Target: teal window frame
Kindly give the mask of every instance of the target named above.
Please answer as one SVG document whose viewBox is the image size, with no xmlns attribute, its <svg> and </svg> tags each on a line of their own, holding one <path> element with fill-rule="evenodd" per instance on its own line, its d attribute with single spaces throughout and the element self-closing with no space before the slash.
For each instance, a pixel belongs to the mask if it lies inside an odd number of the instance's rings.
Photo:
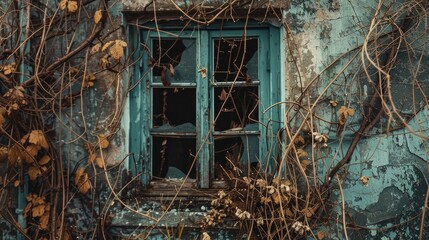
<svg viewBox="0 0 429 240">
<path fill-rule="evenodd" d="M 196 151 L 198 157 L 196 163 L 196 187 L 201 188 L 213 188 L 214 176 L 214 137 L 218 135 L 227 134 L 214 131 L 212 123 L 214 114 L 214 88 L 220 84 L 213 81 L 213 40 L 220 37 L 229 38 L 254 37 L 258 38 L 258 80 L 251 84 L 258 86 L 259 108 L 259 129 L 255 131 L 235 131 L 234 134 L 255 134 L 259 136 L 259 158 L 262 164 L 262 170 L 271 171 L 275 168 L 275 161 L 277 149 L 275 146 L 276 134 L 279 129 L 281 120 L 280 108 L 271 108 L 265 111 L 271 105 L 281 100 L 280 51 L 280 32 L 279 28 L 269 24 L 255 23 L 228 23 L 221 26 L 216 24 L 209 26 L 193 26 L 183 30 L 183 26 L 171 25 L 161 25 L 157 26 L 163 31 L 156 31 L 155 25 L 145 24 L 146 28 L 129 27 L 129 36 L 132 54 L 131 59 L 135 62 L 132 79 L 133 88 L 129 95 L 130 116 L 129 135 L 130 157 L 129 168 L 134 176 L 138 176 L 144 186 L 149 185 L 152 179 L 151 134 L 152 113 L 151 90 L 156 84 L 152 82 L 152 69 L 147 65 L 150 56 L 144 48 L 151 48 L 152 41 L 146 41 L 149 39 L 170 38 L 175 35 L 180 35 L 180 38 L 190 38 L 195 39 L 197 46 L 196 54 L 195 85 L 190 84 L 189 87 L 195 87 L 196 91 Z M 201 71 L 206 71 L 205 78 Z M 169 87 L 175 87 L 174 83 Z"/>
</svg>

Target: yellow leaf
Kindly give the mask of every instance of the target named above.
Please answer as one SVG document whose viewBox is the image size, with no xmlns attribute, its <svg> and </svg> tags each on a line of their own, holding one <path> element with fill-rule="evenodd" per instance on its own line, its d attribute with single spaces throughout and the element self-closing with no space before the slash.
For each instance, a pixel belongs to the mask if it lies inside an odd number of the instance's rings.
<svg viewBox="0 0 429 240">
<path fill-rule="evenodd" d="M 110 47 L 110 53 L 111 57 L 117 60 L 121 59 L 124 54 L 123 48 L 120 44 L 116 43 L 114 45 Z"/>
<path fill-rule="evenodd" d="M 72 13 L 77 11 L 78 7 L 78 5 L 76 1 L 73 1 L 69 0 L 68 3 L 67 7 L 69 12 L 71 12 Z"/>
<path fill-rule="evenodd" d="M 67 3 L 68 0 L 61 0 L 60 5 L 59 3 L 59 7 L 61 10 L 65 10 Z"/>
<path fill-rule="evenodd" d="M 43 205 L 39 205 L 32 208 L 32 217 L 41 217 L 45 212 L 45 205 L 41 204 Z"/>
<path fill-rule="evenodd" d="M 39 160 L 39 164 L 42 165 L 44 165 L 50 162 L 51 158 L 49 155 L 45 155 Z"/>
<path fill-rule="evenodd" d="M 102 17 L 102 13 L 101 10 L 97 10 L 94 15 L 94 20 L 95 24 L 98 24 L 100 21 Z"/>
<path fill-rule="evenodd" d="M 34 181 L 35 180 L 41 175 L 41 173 L 40 169 L 36 166 L 31 166 L 28 171 L 28 173 L 30 180 Z"/>
<path fill-rule="evenodd" d="M 44 215 L 40 217 L 39 222 L 40 223 L 39 226 L 41 229 L 48 229 L 49 221 L 49 214 L 48 212 L 44 214 L 42 214 Z"/>
</svg>

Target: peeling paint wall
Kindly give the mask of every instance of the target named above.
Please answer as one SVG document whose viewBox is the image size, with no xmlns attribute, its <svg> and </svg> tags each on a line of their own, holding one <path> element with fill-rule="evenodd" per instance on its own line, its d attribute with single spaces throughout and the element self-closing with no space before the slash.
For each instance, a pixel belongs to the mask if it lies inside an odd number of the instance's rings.
<svg viewBox="0 0 429 240">
<path fill-rule="evenodd" d="M 342 105 L 348 105 L 357 110 L 355 116 L 348 121 L 349 129 L 345 130 L 339 143 L 336 129 L 331 125 L 323 121 L 317 122 L 318 131 L 330 137 L 329 147 L 321 150 L 324 163 L 318 166 L 320 173 L 325 173 L 327 169 L 342 158 L 361 120 L 360 103 L 367 101 L 371 93 L 369 82 L 350 82 L 351 79 L 357 79 L 352 67 L 340 75 L 336 74 L 352 57 L 356 50 L 363 42 L 366 33 L 363 27 L 368 25 L 377 3 L 345 0 L 295 0 L 293 1 L 274 1 L 275 6 L 283 8 L 286 28 L 283 38 L 283 63 L 284 73 L 282 77 L 285 100 L 296 101 L 308 84 L 316 82 L 309 90 L 310 94 L 302 102 L 316 99 L 327 91 L 326 97 L 315 110 L 316 115 L 331 121 L 337 121 L 337 110 L 330 106 L 329 101 L 335 99 Z M 420 218 L 415 217 L 421 212 L 428 183 L 428 143 L 410 133 L 410 129 L 397 130 L 384 134 L 377 134 L 377 128 L 372 135 L 361 140 L 350 162 L 346 167 L 349 175 L 344 182 L 344 195 L 349 223 L 364 227 L 369 230 L 356 232 L 350 231 L 350 239 L 415 239 L 419 231 Z M 129 151 L 128 140 L 130 119 L 128 101 L 125 91 L 132 75 L 130 70 L 121 75 L 110 72 L 98 74 L 96 87 L 90 91 L 85 92 L 83 98 L 76 101 L 70 111 L 62 114 L 72 115 L 74 120 L 61 124 L 72 128 L 62 128 L 63 151 L 74 167 L 78 164 L 87 161 L 87 154 L 82 141 L 73 141 L 82 133 L 95 140 L 98 134 L 108 134 L 119 126 L 118 132 L 110 142 L 111 146 L 105 154 L 106 164 L 111 166 L 125 160 Z M 156 7 L 152 1 L 138 0 L 124 0 L 121 2 L 110 3 L 112 22 L 122 27 L 109 37 L 113 39 L 128 39 L 125 34 L 126 22 L 121 11 L 133 11 L 138 13 L 149 8 L 155 8 L 160 11 L 175 10 L 169 1 L 156 1 Z M 407 104 L 413 86 L 409 84 L 406 54 L 400 54 L 398 67 L 391 73 L 399 79 L 392 86 L 392 92 L 398 100 L 398 106 L 404 114 L 414 111 Z M 128 210 L 115 206 L 114 211 L 113 232 L 119 236 L 136 234 L 133 228 L 143 223 L 134 216 L 130 216 Z M 96 218 L 88 221 L 85 212 L 89 208 L 78 201 L 69 203 L 74 206 L 66 218 L 82 231 L 90 231 L 95 224 Z M 414 131 L 429 138 L 429 111 L 425 108 L 410 121 L 410 128 Z M 237 233 L 233 231 L 229 233 L 213 231 L 211 239 L 236 239 Z M 191 8 L 202 1 L 175 1 L 178 6 L 184 9 Z M 99 192 L 107 192 L 99 198 L 101 202 L 107 200 L 108 188 L 101 176 Z M 427 67 L 418 74 L 429 83 L 429 71 Z M 369 176 L 369 186 L 363 186 L 359 181 L 361 175 Z M 336 190 L 331 201 L 340 203 L 342 196 Z M 142 211 L 154 211 L 161 206 L 142 207 Z M 154 232 L 152 239 L 162 239 L 164 233 Z M 206 5 L 217 6 L 225 1 L 209 1 Z M 333 67 L 319 74 L 323 70 L 341 56 L 346 56 L 335 62 Z M 87 122 L 88 129 L 80 129 L 76 123 Z M 339 207 L 331 218 L 340 218 L 342 213 Z M 409 222 L 399 230 L 394 224 L 405 221 Z M 188 237 L 199 235 L 200 230 L 189 231 Z M 98 62 L 89 63 L 89 69 L 96 69 Z M 342 232 L 340 223 L 332 234 Z M 194 210 L 195 214 L 205 212 L 200 208 Z M 350 62 L 358 68 L 359 60 Z M 423 96 L 416 96 L 414 101 L 421 101 Z M 114 29 L 110 26 L 103 31 L 108 32 Z M 77 31 L 84 32 L 88 30 L 83 27 Z M 429 94 L 429 88 L 424 88 L 425 93 Z M 415 42 L 415 46 L 421 46 L 420 42 Z M 72 120 L 68 116 L 63 121 Z M 124 106 L 124 112 L 118 112 Z M 331 87 L 335 79 L 335 86 Z"/>
</svg>

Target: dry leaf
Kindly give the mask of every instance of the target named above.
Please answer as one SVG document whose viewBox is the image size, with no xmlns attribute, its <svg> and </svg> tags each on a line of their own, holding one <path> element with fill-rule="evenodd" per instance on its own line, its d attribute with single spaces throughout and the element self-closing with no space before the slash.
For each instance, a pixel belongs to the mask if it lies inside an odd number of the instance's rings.
<svg viewBox="0 0 429 240">
<path fill-rule="evenodd" d="M 22 161 L 25 157 L 24 158 L 23 154 L 21 150 L 21 147 L 15 144 L 9 149 L 8 154 L 8 160 L 10 165 L 15 166 L 21 166 L 22 162 Z"/>
<path fill-rule="evenodd" d="M 94 23 L 97 24 L 99 23 L 102 17 L 102 13 L 101 10 L 97 10 L 94 15 Z"/>
<path fill-rule="evenodd" d="M 109 141 L 108 141 L 106 136 L 104 134 L 100 134 L 98 137 L 99 144 L 102 149 L 104 149 L 108 147 L 109 145 Z"/>
<path fill-rule="evenodd" d="M 93 55 L 99 52 L 101 48 L 101 44 L 99 43 L 98 43 L 92 47 L 90 52 L 91 54 L 92 55 Z"/>
<path fill-rule="evenodd" d="M 173 77 L 175 73 L 174 66 L 171 64 L 169 64 L 169 70 L 172 77 Z"/>
<path fill-rule="evenodd" d="M 339 103 L 335 100 L 330 100 L 329 103 L 330 103 L 332 107 L 336 107 L 338 104 Z"/>
<path fill-rule="evenodd" d="M 45 149 L 49 149 L 49 146 L 46 140 L 44 133 L 40 130 L 34 130 L 30 133 L 29 138 L 29 142 L 40 146 Z"/>
<path fill-rule="evenodd" d="M 203 67 L 204 68 L 199 69 L 198 71 L 201 75 L 201 76 L 204 80 L 207 76 L 207 69 Z"/>
<path fill-rule="evenodd" d="M 110 61 L 108 59 L 108 55 L 103 56 L 100 60 L 100 66 L 102 69 L 106 69 L 107 67 L 108 65 L 109 67 Z"/>
<path fill-rule="evenodd" d="M 1 107 L 0 108 L 0 128 L 2 127 L 5 121 L 5 115 L 7 114 L 7 110 L 5 108 Z"/>
<path fill-rule="evenodd" d="M 50 162 L 51 158 L 49 155 L 45 155 L 39 160 L 39 164 L 42 165 L 44 165 Z"/>
<path fill-rule="evenodd" d="M 8 148 L 6 147 L 0 147 L 0 161 L 6 160 L 8 156 Z"/>
<path fill-rule="evenodd" d="M 62 240 L 71 240 L 71 237 L 68 231 L 63 231 L 63 233 Z"/>
<path fill-rule="evenodd" d="M 30 180 L 34 181 L 35 180 L 42 174 L 40 170 L 37 166 L 31 166 L 28 171 L 28 173 Z"/>
<path fill-rule="evenodd" d="M 218 98 L 222 101 L 223 101 L 227 100 L 228 96 L 228 94 L 223 88 L 221 92 L 219 96 L 218 94 Z"/>
<path fill-rule="evenodd" d="M 65 9 L 67 5 L 68 0 L 61 0 L 60 5 L 59 3 L 59 7 L 61 10 L 65 10 Z"/>
<path fill-rule="evenodd" d="M 325 233 L 323 231 L 319 231 L 317 234 L 317 238 L 320 240 L 324 239 L 325 237 Z"/>
<path fill-rule="evenodd" d="M 114 45 L 110 47 L 110 56 L 114 59 L 118 60 L 121 59 L 124 54 L 124 51 L 122 46 L 116 43 Z"/>
<path fill-rule="evenodd" d="M 314 210 L 310 208 L 307 208 L 303 210 L 303 212 L 305 215 L 305 216 L 309 218 L 313 216 L 314 212 Z"/>
<path fill-rule="evenodd" d="M 102 169 L 104 168 L 104 164 L 105 164 L 103 159 L 101 157 L 97 157 L 95 160 L 95 162 L 96 166 Z"/>
<path fill-rule="evenodd" d="M 44 215 L 40 217 L 39 222 L 40 224 L 39 225 L 40 229 L 46 229 L 44 230 L 48 229 L 49 221 L 49 213 L 47 212 L 44 214 L 42 214 Z"/>
<path fill-rule="evenodd" d="M 369 177 L 365 176 L 361 176 L 359 179 L 363 185 L 367 187 L 369 183 Z"/>
<path fill-rule="evenodd" d="M 308 158 L 308 153 L 302 149 L 300 148 L 298 149 L 297 150 L 297 154 L 299 158 Z"/>
<path fill-rule="evenodd" d="M 68 11 L 72 13 L 77 11 L 78 7 L 78 5 L 76 1 L 69 0 L 67 5 Z"/>
<path fill-rule="evenodd" d="M 101 51 L 104 51 L 108 48 L 113 44 L 116 42 L 114 41 L 107 41 L 109 42 L 105 43 L 101 49 Z"/>
<path fill-rule="evenodd" d="M 340 125 L 344 125 L 346 123 L 347 119 L 349 116 L 353 116 L 354 114 L 354 110 L 351 108 L 347 108 L 346 106 L 342 106 L 339 111 L 339 117 L 340 115 L 339 123 Z"/>
<path fill-rule="evenodd" d="M 41 217 L 45 212 L 45 205 L 41 204 L 43 205 L 39 205 L 32 208 L 32 217 Z"/>
<path fill-rule="evenodd" d="M 294 217 L 294 216 L 293 212 L 289 209 L 286 209 L 285 211 L 285 215 L 289 217 Z"/>
<path fill-rule="evenodd" d="M 308 168 L 306 167 L 311 163 L 307 160 L 303 160 L 302 162 L 301 160 L 301 164 L 304 169 Z"/>
<path fill-rule="evenodd" d="M 90 189 L 91 187 L 89 180 L 88 174 L 84 172 L 84 168 L 80 168 L 76 171 L 74 180 L 75 184 L 78 188 L 79 192 L 86 194 Z"/>
<path fill-rule="evenodd" d="M 20 180 L 15 180 L 14 183 L 14 187 L 18 187 L 20 184 Z"/>
<path fill-rule="evenodd" d="M 27 146 L 25 150 L 25 153 L 22 154 L 24 159 L 27 164 L 32 164 L 34 161 L 35 156 L 39 153 L 37 152 L 42 148 L 39 145 L 31 144 Z"/>
<path fill-rule="evenodd" d="M 298 135 L 294 140 L 294 144 L 297 145 L 304 145 L 305 143 L 305 142 L 304 138 L 300 135 Z"/>
</svg>

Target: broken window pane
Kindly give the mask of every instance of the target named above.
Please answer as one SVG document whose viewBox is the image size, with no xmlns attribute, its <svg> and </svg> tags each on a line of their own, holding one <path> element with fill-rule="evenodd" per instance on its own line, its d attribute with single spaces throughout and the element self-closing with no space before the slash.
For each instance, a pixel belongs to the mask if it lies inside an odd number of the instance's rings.
<svg viewBox="0 0 429 240">
<path fill-rule="evenodd" d="M 258 90 L 258 86 L 253 86 L 249 87 L 233 87 L 231 94 L 228 98 L 228 93 L 231 87 L 214 87 L 214 118 L 215 122 L 214 123 L 215 131 L 223 131 L 231 129 L 244 128 L 248 124 L 254 123 L 258 122 L 259 116 L 258 111 L 259 113 L 258 104 L 259 106 Z"/>
<path fill-rule="evenodd" d="M 242 81 L 251 82 L 258 79 L 258 38 L 249 38 L 245 41 L 238 39 L 223 38 L 214 40 L 214 64 L 215 70 L 214 77 L 216 81 L 223 82 L 234 81 L 234 80 L 238 74 L 237 81 Z"/>
<path fill-rule="evenodd" d="M 196 175 L 196 164 L 192 166 L 196 153 L 196 138 L 170 137 L 155 137 L 154 135 L 152 143 L 153 143 L 152 152 L 153 159 L 152 164 L 152 175 L 155 179 L 160 178 L 183 179 L 190 170 L 189 178 L 195 179 Z"/>
<path fill-rule="evenodd" d="M 241 136 L 215 136 L 215 141 L 214 145 L 215 149 L 215 173 L 214 175 L 216 180 L 220 180 L 226 178 L 226 174 L 233 171 L 237 174 L 241 174 L 240 175 L 248 173 L 259 168 L 259 135 L 243 135 Z"/>
<path fill-rule="evenodd" d="M 157 128 L 161 126 L 169 126 L 174 127 L 188 123 L 195 126 L 196 120 L 196 88 L 153 88 L 153 128 Z"/>
<path fill-rule="evenodd" d="M 149 60 L 149 65 L 153 66 L 153 81 L 157 83 L 163 83 L 165 87 L 171 83 L 195 83 L 196 63 L 196 53 L 195 40 L 191 39 L 153 39 L 152 42 L 153 45 L 152 52 L 153 59 Z"/>
</svg>

